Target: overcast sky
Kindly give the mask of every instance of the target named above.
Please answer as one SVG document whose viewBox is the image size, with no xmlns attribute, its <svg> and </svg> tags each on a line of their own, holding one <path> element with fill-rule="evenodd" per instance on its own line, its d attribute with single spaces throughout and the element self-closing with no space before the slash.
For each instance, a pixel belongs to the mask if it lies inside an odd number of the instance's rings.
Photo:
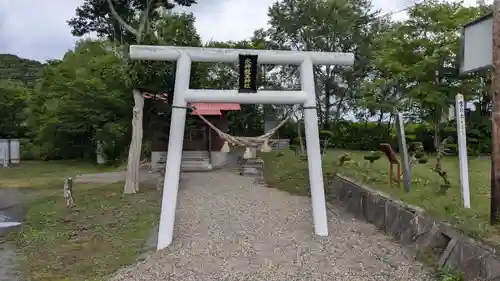
<svg viewBox="0 0 500 281">
<path fill-rule="evenodd" d="M 8 53 L 15 54 L 21 57 L 42 61 L 59 58 L 69 49 L 71 49 L 78 38 L 72 36 L 66 21 L 74 16 L 75 8 L 82 4 L 84 0 L 51 0 L 47 1 L 35 0 L 0 0 L 0 53 Z M 198 0 L 199 4 L 184 10 L 193 12 L 197 19 L 196 27 L 204 40 L 239 40 L 249 38 L 255 29 L 266 26 L 268 7 L 277 0 Z M 414 0 L 372 0 L 376 8 L 388 12 L 397 10 Z M 475 0 L 466 0 L 467 3 L 475 3 Z M 404 17 L 404 13 L 399 13 L 397 17 Z"/>
</svg>

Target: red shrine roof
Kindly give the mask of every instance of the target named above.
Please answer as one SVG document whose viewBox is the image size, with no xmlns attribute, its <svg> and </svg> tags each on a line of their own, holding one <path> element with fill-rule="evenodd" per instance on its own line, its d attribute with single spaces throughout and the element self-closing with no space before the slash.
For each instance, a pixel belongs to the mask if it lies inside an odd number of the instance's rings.
<svg viewBox="0 0 500 281">
<path fill-rule="evenodd" d="M 197 114 L 206 115 L 222 115 L 222 111 L 236 110 L 235 111 L 241 110 L 240 104 L 230 103 L 192 103 L 192 106 L 196 108 L 190 115 L 199 115 Z M 162 100 L 167 103 L 168 93 L 162 93 L 160 94 L 145 94 L 143 98 L 149 99 Z"/>
</svg>

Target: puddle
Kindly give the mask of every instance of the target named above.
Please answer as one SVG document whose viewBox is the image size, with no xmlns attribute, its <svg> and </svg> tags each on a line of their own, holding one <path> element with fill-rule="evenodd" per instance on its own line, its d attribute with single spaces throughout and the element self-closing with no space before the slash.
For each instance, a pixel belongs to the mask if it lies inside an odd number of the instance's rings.
<svg viewBox="0 0 500 281">
<path fill-rule="evenodd" d="M 0 213 L 0 235 L 4 235 L 5 234 L 1 232 L 6 232 L 13 227 L 20 226 L 21 224 L 21 222 L 12 221 L 14 220 L 8 216 L 4 215 L 5 214 Z"/>
<path fill-rule="evenodd" d="M 11 231 L 17 231 L 24 218 L 26 210 L 22 203 L 25 195 L 24 193 L 17 190 L 4 190 L 0 189 L 0 281 L 22 281 L 19 265 L 20 260 L 17 254 L 15 245 L 7 241 L 3 241 L 2 237 Z"/>
<path fill-rule="evenodd" d="M 20 281 L 19 260 L 17 255 L 15 246 L 8 242 L 2 242 L 0 239 L 0 281 Z M 7 234 L 7 232 L 20 225 L 20 222 L 13 222 L 11 218 L 1 213 L 0 214 L 0 237 Z"/>
</svg>

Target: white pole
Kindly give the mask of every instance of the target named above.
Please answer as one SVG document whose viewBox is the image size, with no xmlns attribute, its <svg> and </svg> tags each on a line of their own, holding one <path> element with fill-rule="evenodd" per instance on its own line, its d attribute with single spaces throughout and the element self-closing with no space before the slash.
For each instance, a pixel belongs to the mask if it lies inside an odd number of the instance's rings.
<svg viewBox="0 0 500 281">
<path fill-rule="evenodd" d="M 308 161 L 309 179 L 311 194 L 313 217 L 313 221 L 315 229 L 315 233 L 320 236 L 328 236 L 328 230 L 326 204 L 325 198 L 322 165 L 322 160 L 320 147 L 318 123 L 316 104 L 316 97 L 312 61 L 307 57 L 302 63 L 300 67 L 301 79 L 301 89 L 307 93 L 307 99 L 304 105 L 304 119 Z"/>
<path fill-rule="evenodd" d="M 460 176 L 461 188 L 464 205 L 465 208 L 470 208 L 469 180 L 468 169 L 467 150 L 466 137 L 465 114 L 465 109 L 464 98 L 462 94 L 456 94 L 456 114 L 457 130 L 458 148 L 459 154 Z"/>
<path fill-rule="evenodd" d="M 399 149 L 401 156 L 402 154 L 403 166 L 403 173 L 404 187 L 406 192 L 411 192 L 411 177 L 410 162 L 407 148 L 404 124 L 403 114 L 397 111 L 396 116 L 396 128 L 398 137 Z"/>
<path fill-rule="evenodd" d="M 187 104 L 183 95 L 189 88 L 191 61 L 187 55 L 182 55 L 177 62 L 173 102 L 167 158 L 161 210 L 161 214 L 159 227 L 157 249 L 160 250 L 169 246 L 173 239 L 173 235 L 177 197 L 179 182 L 184 133 L 186 117 L 186 108 Z"/>
</svg>

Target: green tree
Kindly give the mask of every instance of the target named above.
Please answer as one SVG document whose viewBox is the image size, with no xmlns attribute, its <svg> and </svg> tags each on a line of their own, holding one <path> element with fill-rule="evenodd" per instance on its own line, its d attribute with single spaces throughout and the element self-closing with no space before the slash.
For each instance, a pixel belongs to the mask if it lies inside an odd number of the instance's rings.
<svg viewBox="0 0 500 281">
<path fill-rule="evenodd" d="M 357 95 L 359 86 L 369 69 L 372 56 L 372 49 L 371 45 L 378 32 L 382 20 L 376 17 L 376 13 L 371 12 L 371 2 L 367 0 L 339 0 L 335 1 L 323 0 L 284 0 L 274 3 L 269 10 L 270 26 L 268 33 L 270 38 L 276 45 L 286 49 L 305 51 L 352 52 L 357 56 L 353 68 L 347 68 L 336 66 L 319 66 L 315 68 L 317 93 L 322 108 L 320 117 L 323 127 L 327 127 L 330 119 L 330 114 L 334 115 L 333 120 L 337 120 L 346 112 L 353 108 L 352 102 Z"/>
<path fill-rule="evenodd" d="M 153 93 L 168 93 L 168 105 L 160 100 L 156 100 L 146 101 L 145 106 L 144 124 L 147 124 L 144 129 L 147 133 L 145 135 L 145 143 L 148 144 L 154 138 L 158 141 L 163 142 L 165 146 L 168 142 L 170 126 L 171 106 L 174 92 L 175 62 L 169 62 L 151 61 L 146 64 L 141 64 L 144 70 L 138 80 L 145 91 L 149 91 Z M 201 38 L 197 32 L 195 26 L 195 19 L 193 15 L 188 13 L 165 13 L 162 17 L 152 22 L 152 29 L 156 35 L 151 38 L 151 44 L 159 45 L 178 46 L 201 46 Z M 190 87 L 197 88 L 203 87 L 207 77 L 208 69 L 206 65 L 194 63 L 191 69 L 191 74 Z"/>
<path fill-rule="evenodd" d="M 460 92 L 470 98 L 471 90 L 458 73 L 459 61 L 459 31 L 462 25 L 475 18 L 480 14 L 480 9 L 473 7 L 465 7 L 462 2 L 443 2 L 435 0 L 430 0 L 410 10 L 410 19 L 403 24 L 396 26 L 392 33 L 392 40 L 387 42 L 384 51 L 379 53 L 380 59 L 386 64 L 385 69 L 393 74 L 400 73 L 398 81 L 404 85 L 407 101 L 415 109 L 420 119 L 433 125 L 434 131 L 434 145 L 437 150 L 441 142 L 441 128 L 442 120 L 449 107 L 453 103 L 455 95 Z"/>
<path fill-rule="evenodd" d="M 112 159 L 118 157 L 130 130 L 130 126 L 127 120 L 131 117 L 129 107 L 131 96 L 124 94 L 129 90 L 126 72 L 128 68 L 126 62 L 112 50 L 116 47 L 104 41 L 91 41 L 85 40 L 77 43 L 75 50 L 67 52 L 61 61 L 52 63 L 47 66 L 43 78 L 37 87 L 36 92 L 27 99 L 29 116 L 28 123 L 33 130 L 33 136 L 35 140 L 41 147 L 42 156 L 49 158 L 90 158 L 95 156 L 96 146 L 97 141 L 102 141 L 107 144 L 106 150 L 108 159 Z"/>
<path fill-rule="evenodd" d="M 20 82 L 8 80 L 0 80 L 0 138 L 17 138 L 24 137 L 26 133 L 26 127 L 24 123 L 26 114 L 25 109 L 25 103 L 26 99 L 30 94 L 30 90 Z"/>
<path fill-rule="evenodd" d="M 405 73 L 396 68 L 393 68 L 392 61 L 386 59 L 393 50 L 399 46 L 391 45 L 394 37 L 394 32 L 398 30 L 400 23 L 382 23 L 380 32 L 378 37 L 374 39 L 372 43 L 373 53 L 373 58 L 370 63 L 371 68 L 364 79 L 361 83 L 358 96 L 356 97 L 357 113 L 358 118 L 365 121 L 365 125 L 370 118 L 377 117 L 377 126 L 381 126 L 384 119 L 389 117 L 387 134 L 390 134 L 390 125 L 395 109 L 402 111 L 407 111 L 408 107 L 403 79 Z"/>
<path fill-rule="evenodd" d="M 0 54 L 0 80 L 10 80 L 19 81 L 23 83 L 29 87 L 33 87 L 41 76 L 43 72 L 44 65 L 37 61 L 21 58 L 17 56 L 9 54 Z"/>
<path fill-rule="evenodd" d="M 98 36 L 125 43 L 137 42 L 139 28 L 133 28 L 134 25 L 139 26 L 139 24 L 146 26 L 148 20 L 155 21 L 160 15 L 161 11 L 173 9 L 176 3 L 181 6 L 189 6 L 196 4 L 196 0 L 176 0 L 172 1 L 150 0 L 122 0 L 118 1 L 98 0 L 86 0 L 83 4 L 76 9 L 76 16 L 70 19 L 68 23 L 72 29 L 72 34 L 76 36 L 80 37 L 93 32 L 96 32 Z M 139 13 L 140 18 L 136 17 Z"/>
<path fill-rule="evenodd" d="M 116 35 L 119 31 L 121 43 L 147 44 L 154 40 L 153 28 L 157 20 L 174 7 L 173 2 L 157 0 L 136 0 L 118 1 L 106 0 L 106 6 L 103 1 L 93 0 L 87 0 L 82 7 L 77 8 L 77 17 L 68 22 L 73 28 L 73 34 L 82 35 L 95 30 L 102 35 L 106 34 L 108 38 L 117 39 Z M 132 136 L 129 151 L 126 179 L 123 192 L 129 194 L 139 192 L 139 167 L 143 138 L 143 123 L 144 101 L 143 94 L 139 88 L 145 87 L 143 82 L 153 76 L 163 75 L 153 67 L 153 62 L 146 62 L 132 61 L 129 70 L 131 84 L 134 88 L 132 92 L 134 103 L 132 118 Z M 179 5 L 188 6 L 195 4 L 196 0 L 175 0 Z M 105 31 L 107 26 L 109 32 Z"/>
</svg>

